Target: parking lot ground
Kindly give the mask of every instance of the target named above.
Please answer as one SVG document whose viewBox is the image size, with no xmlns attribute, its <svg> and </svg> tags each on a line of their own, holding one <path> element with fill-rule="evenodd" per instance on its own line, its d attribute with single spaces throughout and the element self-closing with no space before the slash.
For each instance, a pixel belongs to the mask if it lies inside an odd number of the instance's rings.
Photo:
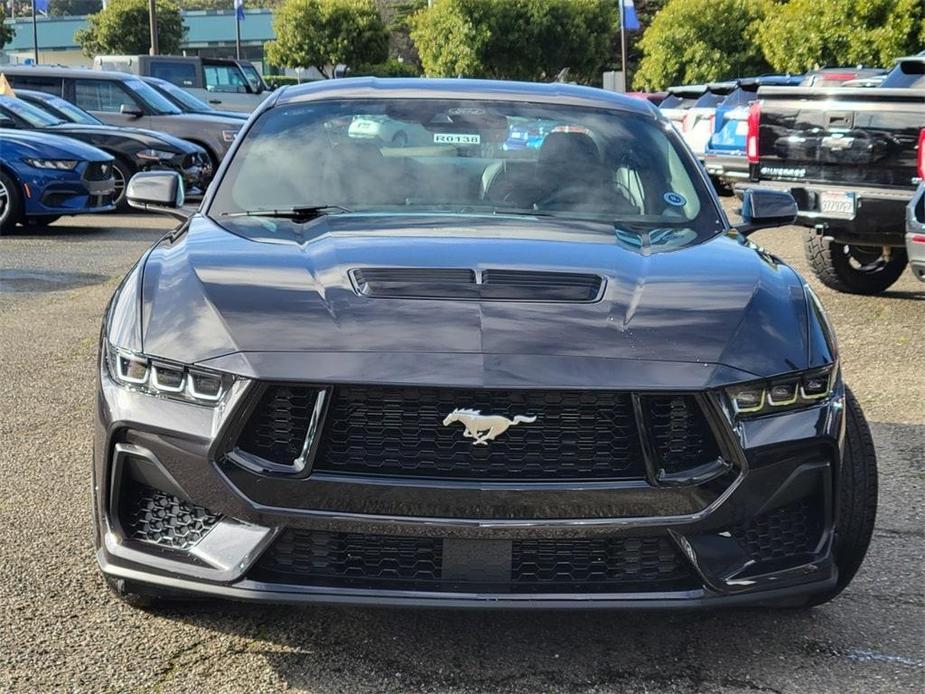
<svg viewBox="0 0 925 694">
<path fill-rule="evenodd" d="M 745 610 L 683 613 L 521 613 L 270 607 L 220 603 L 176 605 L 151 613 L 131 609 L 108 594 L 93 562 L 89 500 L 93 384 L 100 315 L 119 278 L 171 222 L 162 218 L 132 215 L 65 219 L 45 231 L 0 238 L 0 662 L 0 691 L 268 692 L 282 690 L 310 692 L 617 692 L 832 693 L 917 692 L 925 688 L 925 459 L 925 287 L 908 272 L 889 294 L 878 297 L 839 296 L 810 279 L 826 306 L 839 335 L 845 373 L 871 420 L 881 471 L 880 509 L 870 555 L 851 587 L 834 603 L 809 611 Z M 805 272 L 799 230 L 791 228 L 756 233 L 755 240 Z"/>
</svg>

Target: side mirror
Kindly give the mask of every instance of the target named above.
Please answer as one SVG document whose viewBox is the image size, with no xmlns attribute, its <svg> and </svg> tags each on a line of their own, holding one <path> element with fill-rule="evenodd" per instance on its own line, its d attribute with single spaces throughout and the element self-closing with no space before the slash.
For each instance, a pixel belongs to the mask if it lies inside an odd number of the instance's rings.
<svg viewBox="0 0 925 694">
<path fill-rule="evenodd" d="M 141 118 L 144 114 L 143 110 L 137 106 L 123 103 L 120 107 L 120 113 L 130 116 L 134 118 Z"/>
<path fill-rule="evenodd" d="M 0 129 L 16 129 L 17 127 L 15 122 L 11 118 L 3 116 L 0 116 Z"/>
<path fill-rule="evenodd" d="M 126 191 L 126 197 L 128 204 L 132 207 L 147 211 L 165 213 L 182 220 L 186 220 L 189 215 L 181 211 L 185 198 L 183 180 L 179 173 L 172 171 L 152 171 L 135 173 L 129 181 Z"/>
<path fill-rule="evenodd" d="M 787 191 L 764 188 L 749 188 L 744 191 L 741 212 L 743 223 L 734 227 L 742 235 L 747 236 L 751 233 L 760 229 L 790 225 L 795 222 L 798 212 L 798 206 L 792 194 Z"/>
</svg>

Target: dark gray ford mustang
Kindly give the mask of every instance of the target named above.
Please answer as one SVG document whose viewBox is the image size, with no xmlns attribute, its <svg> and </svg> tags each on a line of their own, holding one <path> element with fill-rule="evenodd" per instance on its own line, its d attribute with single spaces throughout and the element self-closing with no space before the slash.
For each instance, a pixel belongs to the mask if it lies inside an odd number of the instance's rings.
<svg viewBox="0 0 925 694">
<path fill-rule="evenodd" d="M 679 607 L 745 604 L 814 605 L 832 598 L 848 584 L 867 552 L 876 506 L 876 459 L 864 415 L 841 379 L 834 336 L 818 300 L 794 270 L 745 239 L 751 230 L 789 223 L 796 209 L 789 194 L 753 189 L 743 197 L 743 225 L 731 227 L 699 166 L 666 120 L 648 103 L 588 88 L 503 82 L 350 79 L 285 89 L 268 99 L 242 131 L 198 212 L 153 246 L 127 275 L 112 300 L 102 330 L 93 489 L 99 563 L 112 590 L 132 603 L 193 594 L 257 601 L 508 607 Z M 136 174 L 127 193 L 133 205 L 181 215 L 182 182 L 170 171 Z"/>
</svg>

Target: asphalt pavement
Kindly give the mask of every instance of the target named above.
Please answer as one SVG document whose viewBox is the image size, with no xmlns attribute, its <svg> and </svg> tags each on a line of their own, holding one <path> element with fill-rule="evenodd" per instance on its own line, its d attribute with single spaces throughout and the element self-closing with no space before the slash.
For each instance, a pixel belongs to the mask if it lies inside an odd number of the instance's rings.
<svg viewBox="0 0 925 694">
<path fill-rule="evenodd" d="M 21 692 L 316 692 L 620 692 L 827 693 L 922 692 L 925 688 L 925 516 L 925 286 L 906 273 L 890 292 L 877 298 L 840 295 L 814 284 L 839 335 L 845 375 L 871 420 L 881 471 L 880 511 L 869 557 L 851 587 L 832 604 L 808 611 L 750 610 L 682 613 L 504 613 L 250 606 L 230 603 L 180 604 L 151 613 L 132 609 L 108 594 L 94 564 L 89 500 L 94 363 L 101 312 L 123 272 L 173 223 L 163 218 L 133 215 L 64 219 L 47 229 L 0 239 L 0 691 Z M 760 231 L 753 239 L 806 273 L 798 229 Z"/>
</svg>

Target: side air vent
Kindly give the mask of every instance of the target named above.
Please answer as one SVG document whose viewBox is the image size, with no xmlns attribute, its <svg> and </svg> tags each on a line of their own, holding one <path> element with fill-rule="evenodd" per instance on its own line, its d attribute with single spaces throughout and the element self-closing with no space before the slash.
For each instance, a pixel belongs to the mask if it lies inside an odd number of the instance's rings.
<svg viewBox="0 0 925 694">
<path fill-rule="evenodd" d="M 478 277 L 472 269 L 411 268 L 358 268 L 350 271 L 350 276 L 358 294 L 372 298 L 438 299 L 459 300 L 563 302 L 572 303 L 593 302 L 599 298 L 604 282 L 599 275 L 576 273 L 493 269 L 485 270 Z"/>
</svg>

